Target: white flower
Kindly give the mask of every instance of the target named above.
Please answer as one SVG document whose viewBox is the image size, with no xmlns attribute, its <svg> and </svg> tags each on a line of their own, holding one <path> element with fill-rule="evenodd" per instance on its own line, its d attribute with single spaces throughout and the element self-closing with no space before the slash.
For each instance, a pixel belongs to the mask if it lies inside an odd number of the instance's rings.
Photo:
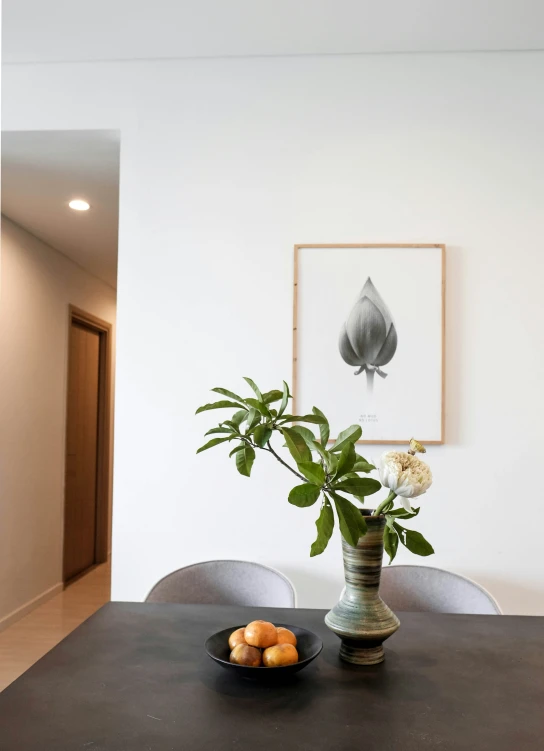
<svg viewBox="0 0 544 751">
<path fill-rule="evenodd" d="M 409 499 L 423 494 L 432 485 L 432 476 L 430 468 L 425 462 L 406 452 L 391 451 L 383 453 L 378 463 L 378 470 L 381 483 L 395 493 L 399 498 L 400 502 L 406 510 L 412 511 Z"/>
</svg>

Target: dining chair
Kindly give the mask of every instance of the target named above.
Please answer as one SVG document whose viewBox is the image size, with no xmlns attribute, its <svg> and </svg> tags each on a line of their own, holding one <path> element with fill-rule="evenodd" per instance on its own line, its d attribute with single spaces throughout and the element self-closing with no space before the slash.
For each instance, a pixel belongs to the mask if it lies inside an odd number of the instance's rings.
<svg viewBox="0 0 544 751">
<path fill-rule="evenodd" d="M 380 595 L 393 611 L 429 612 L 475 614 L 502 614 L 501 608 L 491 594 L 483 587 L 471 579 L 446 570 L 432 567 L 415 565 L 383 566 L 381 578 Z"/>
<path fill-rule="evenodd" d="M 159 581 L 152 589 L 146 598 L 146 602 L 155 603 L 210 604 L 275 607 L 296 607 L 296 591 L 291 581 L 278 570 L 255 562 L 232 560 L 212 560 L 189 565 L 171 573 Z"/>
</svg>

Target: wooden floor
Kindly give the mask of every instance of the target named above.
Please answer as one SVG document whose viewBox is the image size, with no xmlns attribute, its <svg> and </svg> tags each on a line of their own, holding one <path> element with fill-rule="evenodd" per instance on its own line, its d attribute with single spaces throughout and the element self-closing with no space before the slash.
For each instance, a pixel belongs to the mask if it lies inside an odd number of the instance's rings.
<svg viewBox="0 0 544 751">
<path fill-rule="evenodd" d="M 72 584 L 63 592 L 39 607 L 0 634 L 0 691 L 17 678 L 104 604 L 110 600 L 110 585 L 111 573 L 109 563 L 98 566 Z"/>
</svg>

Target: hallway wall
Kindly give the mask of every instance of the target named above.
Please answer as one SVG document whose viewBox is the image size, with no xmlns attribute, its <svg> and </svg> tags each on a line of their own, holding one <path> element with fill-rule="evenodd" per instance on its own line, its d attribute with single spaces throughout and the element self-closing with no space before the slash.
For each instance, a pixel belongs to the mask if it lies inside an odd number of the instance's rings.
<svg viewBox="0 0 544 751">
<path fill-rule="evenodd" d="M 0 283 L 0 630 L 34 605 L 58 592 L 62 583 L 65 428 L 68 330 L 68 305 L 73 304 L 115 325 L 116 291 L 58 252 L 2 216 Z"/>
</svg>

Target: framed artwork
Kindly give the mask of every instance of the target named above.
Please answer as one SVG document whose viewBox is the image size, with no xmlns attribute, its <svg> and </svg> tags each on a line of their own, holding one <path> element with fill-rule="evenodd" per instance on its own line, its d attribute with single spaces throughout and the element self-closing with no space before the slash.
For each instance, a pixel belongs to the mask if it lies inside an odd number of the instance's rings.
<svg viewBox="0 0 544 751">
<path fill-rule="evenodd" d="M 425 444 L 444 444 L 444 408 L 445 246 L 440 244 L 295 245 L 294 274 L 293 380 L 294 414 L 307 414 L 315 404 L 328 416 L 332 435 L 357 422 L 363 429 L 361 444 L 406 444 L 413 437 Z"/>
</svg>

